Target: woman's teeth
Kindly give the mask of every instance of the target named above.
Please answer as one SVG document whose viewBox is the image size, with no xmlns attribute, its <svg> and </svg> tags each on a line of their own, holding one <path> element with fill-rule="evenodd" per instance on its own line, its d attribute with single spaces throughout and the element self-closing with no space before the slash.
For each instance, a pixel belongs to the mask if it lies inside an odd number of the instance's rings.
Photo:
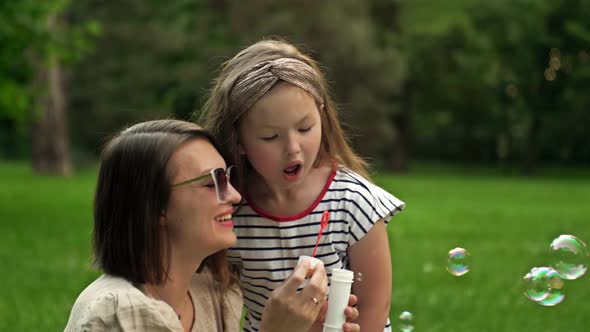
<svg viewBox="0 0 590 332">
<path fill-rule="evenodd" d="M 219 217 L 214 218 L 214 220 L 218 222 L 222 222 L 228 220 L 229 220 L 233 217 L 232 216 L 231 214 L 225 214 L 227 215 L 223 215 Z"/>
</svg>

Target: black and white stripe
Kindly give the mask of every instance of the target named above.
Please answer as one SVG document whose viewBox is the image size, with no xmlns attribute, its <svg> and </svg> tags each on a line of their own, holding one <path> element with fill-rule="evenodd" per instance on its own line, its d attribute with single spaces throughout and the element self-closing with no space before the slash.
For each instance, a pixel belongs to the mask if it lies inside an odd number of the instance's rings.
<svg viewBox="0 0 590 332">
<path fill-rule="evenodd" d="M 297 263 L 299 256 L 311 255 L 319 232 L 322 213 L 326 210 L 330 211 L 330 222 L 324 231 L 315 257 L 323 261 L 330 277 L 332 268 L 348 268 L 347 248 L 362 238 L 376 222 L 382 219 L 387 223 L 394 214 L 402 210 L 405 204 L 398 199 L 354 172 L 346 169 L 337 170 L 335 176 L 321 200 L 310 213 L 296 220 L 290 221 L 276 221 L 259 215 L 247 204 L 243 205 L 233 218 L 238 241 L 235 247 L 228 251 L 228 259 L 240 267 L 240 280 L 243 291 L 244 302 L 248 310 L 244 331 L 258 331 L 261 314 L 272 291 L 279 286 L 291 273 Z M 390 325 L 388 321 L 384 331 L 390 331 Z"/>
</svg>

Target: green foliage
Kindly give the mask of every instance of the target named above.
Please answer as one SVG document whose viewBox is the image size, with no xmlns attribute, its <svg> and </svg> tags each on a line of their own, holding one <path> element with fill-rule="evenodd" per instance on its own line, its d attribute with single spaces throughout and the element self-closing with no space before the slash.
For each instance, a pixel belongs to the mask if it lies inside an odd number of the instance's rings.
<svg viewBox="0 0 590 332">
<path fill-rule="evenodd" d="M 441 3 L 426 1 L 401 2 L 401 33 L 400 46 L 406 56 L 409 69 L 407 82 L 410 92 L 403 95 L 404 104 L 416 118 L 416 147 L 418 155 L 458 160 L 488 162 L 492 161 L 513 162 L 537 160 L 571 162 L 587 162 L 590 158 L 588 151 L 589 137 L 580 130 L 580 121 L 589 121 L 588 102 L 584 88 L 587 83 L 588 64 L 577 60 L 585 57 L 589 27 L 587 22 L 588 4 L 582 1 L 560 2 L 524 1 L 453 1 Z M 445 142 L 444 147 L 436 142 Z"/>
<path fill-rule="evenodd" d="M 89 150 L 96 153 L 104 138 L 124 126 L 143 120 L 173 116 L 188 120 L 207 90 L 214 70 L 231 52 L 227 49 L 233 40 L 226 32 L 226 22 L 220 9 L 208 2 L 187 0 L 168 3 L 157 1 L 140 2 L 128 0 L 108 3 L 76 2 L 71 9 L 72 15 L 83 21 L 96 20 L 102 25 L 102 37 L 97 41 L 95 51 L 76 65 L 72 76 L 70 122 L 72 137 L 81 150 Z"/>
<path fill-rule="evenodd" d="M 9 138 L 0 142 L 14 142 L 18 125 L 26 122 L 32 98 L 43 91 L 31 91 L 30 54 L 56 52 L 72 69 L 68 93 L 71 101 L 69 119 L 74 148 L 80 155 L 95 154 L 104 137 L 126 125 L 142 120 L 172 116 L 189 120 L 198 114 L 206 93 L 221 63 L 252 42 L 271 36 L 283 37 L 310 52 L 322 65 L 356 149 L 379 165 L 385 165 L 400 141 L 414 158 L 502 164 L 545 162 L 572 163 L 590 163 L 590 136 L 585 133 L 584 124 L 590 122 L 590 98 L 584 89 L 590 82 L 589 17 L 590 9 L 588 1 L 499 0 L 401 1 L 381 0 L 359 1 L 248 1 L 248 5 L 235 1 L 184 0 L 171 2 L 126 0 L 111 2 L 52 0 L 44 2 L 21 0 L 1 4 L 0 36 L 7 47 L 0 48 L 0 126 Z M 45 19 L 52 13 L 61 13 L 67 24 L 49 33 Z M 400 118 L 407 119 L 407 129 L 400 126 Z"/>
<path fill-rule="evenodd" d="M 48 29 L 48 20 L 50 16 L 62 14 L 67 8 L 70 0 L 56 0 L 39 2 L 31 0 L 6 1 L 0 4 L 0 38 L 3 44 L 2 51 L 0 51 L 0 117 L 22 122 L 26 119 L 31 100 L 35 95 L 31 93 L 32 69 L 32 58 L 37 57 L 45 58 L 48 54 L 56 54 L 59 58 L 68 62 L 78 60 L 93 48 L 89 38 L 97 35 L 100 31 L 100 26 L 94 21 L 85 22 L 78 25 Z"/>
</svg>

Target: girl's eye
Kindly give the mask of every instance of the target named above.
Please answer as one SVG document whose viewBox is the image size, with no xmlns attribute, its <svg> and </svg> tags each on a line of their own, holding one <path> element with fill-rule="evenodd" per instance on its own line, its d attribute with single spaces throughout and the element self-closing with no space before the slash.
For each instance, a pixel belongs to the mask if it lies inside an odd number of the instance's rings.
<svg viewBox="0 0 590 332">
<path fill-rule="evenodd" d="M 310 131 L 312 127 L 311 126 L 309 127 L 299 129 L 299 132 L 305 133 Z"/>
<path fill-rule="evenodd" d="M 210 188 L 214 188 L 215 186 L 216 185 L 212 182 L 210 183 L 204 184 L 204 187 Z"/>
<path fill-rule="evenodd" d="M 267 141 L 271 141 L 278 137 L 277 135 L 271 135 L 273 136 L 261 137 L 262 140 Z"/>
</svg>

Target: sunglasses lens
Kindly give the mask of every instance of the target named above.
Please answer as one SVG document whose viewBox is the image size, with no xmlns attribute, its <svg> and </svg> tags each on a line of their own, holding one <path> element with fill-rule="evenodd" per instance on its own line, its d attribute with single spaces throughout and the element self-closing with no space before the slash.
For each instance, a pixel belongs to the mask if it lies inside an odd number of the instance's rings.
<svg viewBox="0 0 590 332">
<path fill-rule="evenodd" d="M 226 173 L 224 169 L 219 168 L 215 170 L 215 176 L 217 188 L 216 187 L 217 191 L 218 199 L 221 201 L 225 201 L 225 198 L 227 190 L 227 180 Z"/>
<path fill-rule="evenodd" d="M 215 181 L 218 199 L 221 204 L 227 201 L 227 197 L 229 192 L 228 188 L 231 174 L 232 169 L 233 170 L 234 166 L 230 166 L 227 170 L 220 168 L 214 170 Z"/>
</svg>

